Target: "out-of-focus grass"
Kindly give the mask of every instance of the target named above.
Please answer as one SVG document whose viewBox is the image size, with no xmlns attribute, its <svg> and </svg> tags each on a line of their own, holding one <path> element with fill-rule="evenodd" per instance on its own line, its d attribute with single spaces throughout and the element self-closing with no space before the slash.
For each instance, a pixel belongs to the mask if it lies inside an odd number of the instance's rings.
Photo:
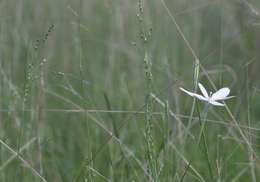
<svg viewBox="0 0 260 182">
<path fill-rule="evenodd" d="M 257 13 L 260 5 L 256 0 L 248 2 L 243 0 L 221 1 L 198 0 L 194 1 L 178 1 L 162 0 L 142 1 L 144 14 L 140 25 L 138 1 L 125 1 L 113 0 L 104 1 L 84 0 L 67 1 L 59 0 L 33 1 L 4 1 L 0 2 L 0 147 L 0 181 L 98 181 L 212 181 L 208 168 L 208 161 L 211 165 L 214 181 L 259 181 L 259 102 L 259 68 L 260 17 Z M 235 99 L 227 101 L 230 112 L 225 108 L 214 107 L 208 111 L 205 133 L 209 159 L 207 159 L 202 146 L 197 146 L 200 130 L 198 107 L 203 110 L 203 103 L 198 103 L 192 112 L 193 100 L 179 91 L 179 85 L 192 90 L 197 78 L 213 91 L 213 82 L 217 88 L 229 86 Z M 148 134 L 153 138 L 152 159 L 156 165 L 156 174 L 149 173 L 150 165 L 147 156 L 147 116 L 153 126 Z M 152 81 L 150 89 L 146 89 L 147 79 L 145 78 L 144 57 L 145 53 L 151 62 Z M 179 32 L 187 39 L 199 60 L 200 72 L 195 65 L 194 57 Z M 141 34 L 144 30 L 151 37 L 144 50 Z M 152 91 L 149 103 L 152 107 L 145 113 L 146 96 Z M 178 32 L 171 16 L 175 18 L 180 29 Z"/>
</svg>

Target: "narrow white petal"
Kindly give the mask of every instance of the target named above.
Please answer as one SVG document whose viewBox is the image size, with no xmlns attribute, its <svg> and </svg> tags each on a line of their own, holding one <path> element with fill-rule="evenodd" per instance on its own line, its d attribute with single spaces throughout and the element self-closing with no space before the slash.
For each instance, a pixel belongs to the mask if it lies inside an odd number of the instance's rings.
<svg viewBox="0 0 260 182">
<path fill-rule="evenodd" d="M 230 89 L 226 87 L 224 88 L 222 88 L 220 89 L 211 96 L 211 99 L 214 100 L 222 100 L 228 96 L 230 92 Z"/>
<path fill-rule="evenodd" d="M 198 83 L 199 89 L 200 87 L 201 92 L 205 98 L 209 98 L 209 96 L 204 86 L 200 83 Z"/>
<path fill-rule="evenodd" d="M 180 88 L 180 90 L 181 90 L 187 94 L 191 96 L 199 99 L 200 100 L 207 101 L 207 98 L 206 98 L 201 95 L 188 91 L 183 88 Z"/>
<path fill-rule="evenodd" d="M 224 104 L 214 101 L 209 101 L 210 104 L 217 106 L 224 106 Z"/>
<path fill-rule="evenodd" d="M 193 93 L 184 89 L 185 88 L 180 87 L 180 91 L 181 90 L 189 95 L 193 97 L 195 93 Z"/>
<path fill-rule="evenodd" d="M 194 97 L 198 98 L 199 100 L 208 101 L 208 98 L 206 98 L 203 96 L 198 94 L 194 94 Z"/>
<path fill-rule="evenodd" d="M 230 97 L 226 97 L 220 100 L 225 100 L 230 99 L 236 97 L 234 96 L 228 96 Z"/>
</svg>

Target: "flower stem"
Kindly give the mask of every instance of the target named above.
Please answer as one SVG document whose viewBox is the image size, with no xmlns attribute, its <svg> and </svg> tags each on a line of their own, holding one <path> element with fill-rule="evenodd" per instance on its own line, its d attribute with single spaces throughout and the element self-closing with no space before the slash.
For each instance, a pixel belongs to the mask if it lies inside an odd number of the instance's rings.
<svg viewBox="0 0 260 182">
<path fill-rule="evenodd" d="M 211 179 L 212 182 L 214 180 L 213 171 L 211 165 L 209 154 L 208 147 L 207 143 L 205 130 L 206 124 L 207 115 L 210 107 L 209 103 L 207 103 L 204 108 L 204 109 L 201 117 L 199 110 L 199 107 L 197 106 L 198 111 L 199 121 L 201 127 L 200 131 L 199 138 L 197 145 L 198 147 L 201 141 L 202 138 L 203 144 L 202 142 L 203 147 L 203 151 L 205 155 L 207 162 L 209 172 Z"/>
</svg>

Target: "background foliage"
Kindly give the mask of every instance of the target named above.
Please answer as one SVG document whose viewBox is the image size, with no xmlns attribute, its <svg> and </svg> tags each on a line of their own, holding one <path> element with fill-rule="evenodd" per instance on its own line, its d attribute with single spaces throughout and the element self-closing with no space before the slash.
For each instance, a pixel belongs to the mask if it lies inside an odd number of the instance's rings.
<svg viewBox="0 0 260 182">
<path fill-rule="evenodd" d="M 147 1 L 107 0 L 48 0 L 42 1 L 28 0 L 24 1 L 4 0 L 0 2 L 0 137 L 0 181 L 7 182 L 20 181 L 192 181 L 260 181 L 259 170 L 259 109 L 260 105 L 259 82 L 260 16 L 259 11 L 260 1 L 233 0 L 229 1 L 217 0 L 151 0 Z M 228 107 L 210 107 L 204 122 L 202 118 L 204 104 L 193 99 L 180 92 L 179 87 L 195 90 L 198 80 L 210 90 L 226 86 L 231 87 L 231 94 L 237 97 L 226 102 Z M 199 140 L 202 122 L 206 124 L 203 140 Z"/>
</svg>

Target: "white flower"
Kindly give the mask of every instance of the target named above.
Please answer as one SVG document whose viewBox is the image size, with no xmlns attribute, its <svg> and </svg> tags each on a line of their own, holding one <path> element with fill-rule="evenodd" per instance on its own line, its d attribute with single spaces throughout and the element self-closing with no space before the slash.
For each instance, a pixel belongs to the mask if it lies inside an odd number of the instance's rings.
<svg viewBox="0 0 260 182">
<path fill-rule="evenodd" d="M 229 95 L 230 91 L 230 89 L 226 87 L 220 89 L 214 93 L 209 95 L 205 88 L 204 87 L 201 83 L 198 83 L 198 85 L 203 96 L 195 93 L 193 93 L 184 89 L 185 88 L 180 88 L 180 90 L 181 90 L 189 95 L 198 99 L 201 100 L 205 101 L 213 105 L 218 106 L 224 106 L 224 104 L 216 101 L 219 101 L 229 99 L 235 97 L 233 96 L 226 97 Z"/>
</svg>

